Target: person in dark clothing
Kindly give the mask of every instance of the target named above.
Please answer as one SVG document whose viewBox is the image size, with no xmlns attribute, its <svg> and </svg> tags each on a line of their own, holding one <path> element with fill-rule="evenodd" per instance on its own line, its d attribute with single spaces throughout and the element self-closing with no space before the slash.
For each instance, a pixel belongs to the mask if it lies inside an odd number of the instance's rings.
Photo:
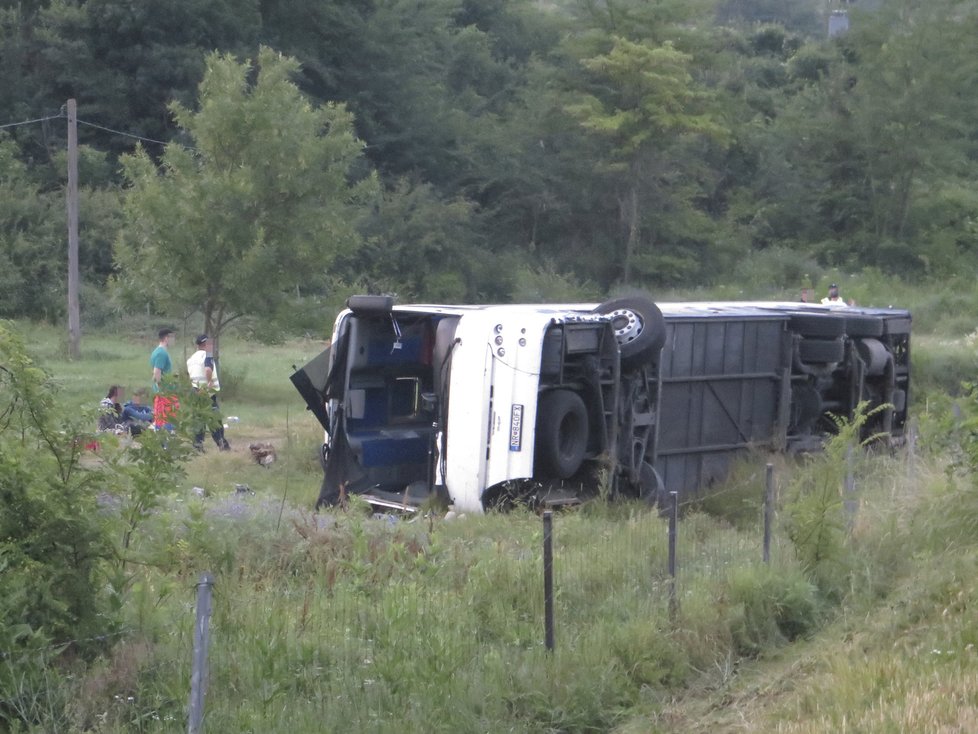
<svg viewBox="0 0 978 734">
<path fill-rule="evenodd" d="M 134 391 L 132 399 L 126 402 L 122 407 L 122 418 L 129 420 L 135 420 L 150 423 L 153 419 L 153 412 L 151 407 L 142 403 L 142 399 L 145 394 L 144 390 L 138 389 Z"/>
<path fill-rule="evenodd" d="M 124 421 L 122 417 L 122 408 L 119 402 L 121 400 L 122 388 L 117 385 L 110 385 L 105 397 L 100 401 L 99 410 L 99 414 L 97 422 L 97 430 L 101 432 L 113 431 L 118 432 L 122 432 L 124 428 Z"/>
</svg>

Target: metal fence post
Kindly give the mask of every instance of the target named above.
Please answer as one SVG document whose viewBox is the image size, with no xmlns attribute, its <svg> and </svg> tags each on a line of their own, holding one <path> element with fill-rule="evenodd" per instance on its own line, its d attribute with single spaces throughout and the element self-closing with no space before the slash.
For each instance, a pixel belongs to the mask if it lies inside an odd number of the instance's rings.
<svg viewBox="0 0 978 734">
<path fill-rule="evenodd" d="M 856 487 L 854 467 L 854 453 L 853 446 L 850 444 L 847 449 L 846 458 L 846 473 L 844 483 L 844 496 L 843 501 L 847 532 L 851 533 L 855 524 L 855 518 L 858 511 L 859 503 L 858 497 L 856 493 Z"/>
<path fill-rule="evenodd" d="M 543 551 L 544 573 L 545 621 L 545 645 L 547 650 L 552 652 L 555 648 L 554 631 L 553 569 L 552 536 L 552 522 L 553 512 L 548 510 L 543 513 L 543 522 L 544 544 Z"/>
<path fill-rule="evenodd" d="M 774 494 L 773 469 L 773 465 L 769 462 L 766 466 L 766 476 L 764 502 L 764 526 L 763 549 L 763 561 L 766 565 L 770 563 L 770 550 L 773 516 Z"/>
<path fill-rule="evenodd" d="M 207 660 L 209 636 L 209 621 L 211 614 L 211 596 L 214 580 L 209 572 L 203 572 L 197 585 L 197 599 L 196 616 L 194 632 L 191 686 L 188 721 L 188 734 L 199 734 L 202 730 L 204 711 L 204 701 L 207 684 Z"/>
<path fill-rule="evenodd" d="M 677 575 L 677 551 L 678 513 L 678 491 L 669 492 L 671 502 L 669 520 L 668 545 L 668 572 L 670 577 L 669 600 L 669 609 L 670 619 L 675 619 L 678 612 Z"/>
<path fill-rule="evenodd" d="M 915 427 L 912 423 L 907 429 L 907 438 L 906 440 L 907 450 L 906 454 L 907 458 L 907 469 L 908 477 L 912 482 L 915 478 L 916 472 L 916 444 L 917 436 Z"/>
</svg>

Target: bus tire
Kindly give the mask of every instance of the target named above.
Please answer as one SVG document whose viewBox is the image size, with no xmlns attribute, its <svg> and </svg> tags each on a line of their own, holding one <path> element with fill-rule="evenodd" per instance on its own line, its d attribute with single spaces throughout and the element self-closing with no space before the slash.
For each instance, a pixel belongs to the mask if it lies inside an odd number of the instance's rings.
<svg viewBox="0 0 978 734">
<path fill-rule="evenodd" d="M 542 393 L 539 398 L 536 426 L 535 455 L 535 473 L 537 477 L 566 479 L 574 475 L 580 467 L 586 454 L 589 436 L 589 420 L 586 406 L 581 396 L 571 390 L 559 389 Z"/>
<path fill-rule="evenodd" d="M 803 339 L 799 344 L 799 359 L 805 363 L 835 363 L 840 362 L 844 359 L 845 351 L 845 345 L 843 339 Z"/>
<path fill-rule="evenodd" d="M 882 336 L 884 331 L 883 319 L 875 316 L 857 315 L 853 316 L 846 316 L 846 333 L 849 337 L 858 338 L 876 338 Z"/>
<path fill-rule="evenodd" d="M 840 315 L 833 313 L 794 313 L 789 316 L 789 328 L 794 332 L 804 337 L 829 338 L 836 338 L 844 335 L 846 328 L 846 319 Z"/>
<path fill-rule="evenodd" d="M 627 370 L 635 369 L 657 357 L 666 339 L 665 321 L 660 310 L 650 299 L 639 296 L 612 299 L 595 308 L 595 313 L 611 316 L 612 326 L 620 349 L 622 367 Z"/>
</svg>

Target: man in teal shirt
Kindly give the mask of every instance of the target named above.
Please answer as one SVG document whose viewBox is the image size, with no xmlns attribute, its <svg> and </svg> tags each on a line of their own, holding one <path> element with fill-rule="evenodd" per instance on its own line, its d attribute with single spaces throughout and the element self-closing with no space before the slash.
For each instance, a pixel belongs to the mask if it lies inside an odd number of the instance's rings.
<svg viewBox="0 0 978 734">
<path fill-rule="evenodd" d="M 168 350 L 172 344 L 174 331 L 168 328 L 161 328 L 158 333 L 159 339 L 159 344 L 152 352 L 150 358 L 150 365 L 153 371 L 152 376 L 154 391 L 159 393 L 163 376 L 172 371 L 172 364 Z"/>
<path fill-rule="evenodd" d="M 167 428 L 171 427 L 169 420 L 176 408 L 176 397 L 161 394 L 163 377 L 172 371 L 172 364 L 168 350 L 173 340 L 173 330 L 165 327 L 158 330 L 159 344 L 152 352 L 149 361 L 152 368 L 152 377 L 154 393 L 154 402 L 153 406 L 154 418 L 154 426 Z"/>
</svg>

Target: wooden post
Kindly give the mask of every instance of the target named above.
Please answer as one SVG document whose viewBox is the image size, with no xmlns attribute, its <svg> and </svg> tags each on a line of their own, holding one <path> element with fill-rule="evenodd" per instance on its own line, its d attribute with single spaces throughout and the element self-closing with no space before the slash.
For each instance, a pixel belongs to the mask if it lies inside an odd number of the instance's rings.
<svg viewBox="0 0 978 734">
<path fill-rule="evenodd" d="M 68 351 L 70 359 L 77 359 L 81 357 L 80 348 L 79 263 L 79 249 L 78 232 L 79 226 L 78 171 L 77 110 L 75 98 L 67 100 L 68 139 L 67 162 L 68 273 Z"/>
<path fill-rule="evenodd" d="M 211 614 L 211 596 L 214 580 L 210 573 L 204 571 L 197 586 L 197 606 L 194 632 L 191 686 L 188 720 L 188 734 L 199 734 L 202 730 L 204 711 L 204 701 L 207 684 L 207 660 L 209 637 L 209 621 Z"/>
</svg>

